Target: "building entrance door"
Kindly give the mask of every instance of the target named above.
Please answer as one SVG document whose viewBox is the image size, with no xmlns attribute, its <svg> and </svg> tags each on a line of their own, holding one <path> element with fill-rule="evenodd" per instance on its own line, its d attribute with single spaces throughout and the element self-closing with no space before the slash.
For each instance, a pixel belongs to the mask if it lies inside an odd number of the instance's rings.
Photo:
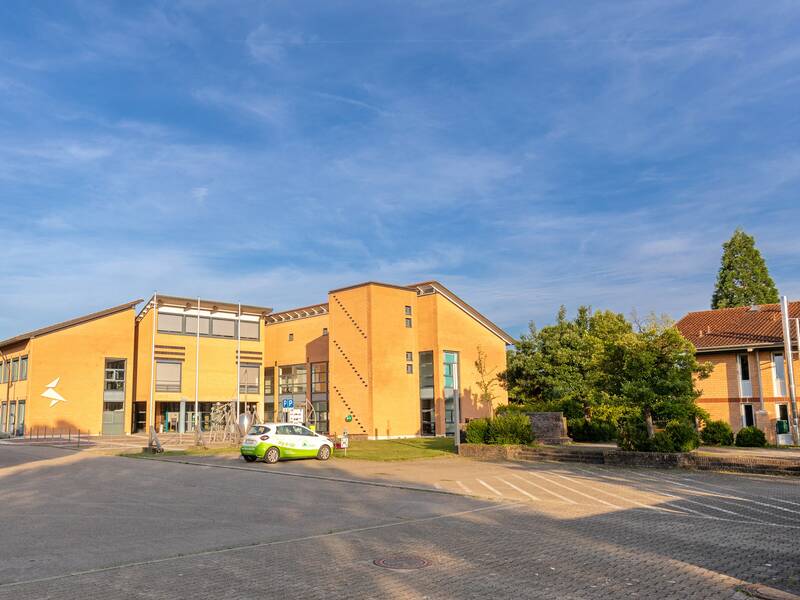
<svg viewBox="0 0 800 600">
<path fill-rule="evenodd" d="M 124 432 L 124 402 L 104 402 L 102 429 L 102 435 L 122 435 Z"/>
</svg>

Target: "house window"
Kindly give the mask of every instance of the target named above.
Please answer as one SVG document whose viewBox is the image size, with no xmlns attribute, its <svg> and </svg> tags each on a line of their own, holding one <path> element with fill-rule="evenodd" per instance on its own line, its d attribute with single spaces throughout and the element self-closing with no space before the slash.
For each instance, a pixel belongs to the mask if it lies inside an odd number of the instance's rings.
<svg viewBox="0 0 800 600">
<path fill-rule="evenodd" d="M 197 334 L 197 327 L 198 317 L 190 315 L 186 317 L 185 324 L 185 332 L 191 334 Z M 210 317 L 200 317 L 199 321 L 200 323 L 200 335 L 207 336 L 210 334 Z"/>
<path fill-rule="evenodd" d="M 105 372 L 104 389 L 107 391 L 124 391 L 125 375 L 125 361 L 123 360 L 106 359 Z"/>
<path fill-rule="evenodd" d="M 784 354 L 775 352 L 772 356 L 773 368 L 773 390 L 775 396 L 785 397 L 787 394 L 784 357 Z"/>
<path fill-rule="evenodd" d="M 328 328 L 323 328 L 322 333 L 323 336 L 327 336 L 328 334 Z"/>
<path fill-rule="evenodd" d="M 254 364 L 241 364 L 239 367 L 239 385 L 240 393 L 253 394 L 257 394 L 260 388 L 259 377 L 261 369 L 260 365 Z"/>
<path fill-rule="evenodd" d="M 16 382 L 19 378 L 19 360 L 20 359 L 16 358 L 11 360 L 11 382 Z"/>
<path fill-rule="evenodd" d="M 312 381 L 312 393 L 327 393 L 328 389 L 328 362 L 322 362 L 320 363 L 314 363 L 311 365 Z"/>
<path fill-rule="evenodd" d="M 241 339 L 255 340 L 259 340 L 260 322 L 242 321 L 240 323 L 240 333 Z"/>
<path fill-rule="evenodd" d="M 166 313 L 158 313 L 158 331 L 166 333 L 183 333 L 183 317 L 182 315 Z"/>
<path fill-rule="evenodd" d="M 413 362 L 413 353 L 411 352 L 407 352 L 405 353 L 406 357 L 406 362 Z"/>
<path fill-rule="evenodd" d="M 270 396 L 274 395 L 274 367 L 268 367 L 264 369 L 264 396 Z"/>
<path fill-rule="evenodd" d="M 168 361 L 156 360 L 156 391 L 169 392 L 181 392 L 181 381 L 182 363 L 175 361 Z"/>
<path fill-rule="evenodd" d="M 20 370 L 19 381 L 23 381 L 27 379 L 28 365 L 28 356 L 23 356 L 20 360 Z"/>
<path fill-rule="evenodd" d="M 293 333 L 289 333 L 288 336 L 288 341 L 290 341 L 290 342 L 294 340 L 294 335 Z"/>
<path fill-rule="evenodd" d="M 6 365 L 4 362 L 0 362 L 0 384 L 5 383 L 6 379 Z M 3 430 L 1 429 L 0 429 L 1 432 Z"/>
<path fill-rule="evenodd" d="M 407 328 L 411 328 L 412 326 L 412 319 L 410 318 L 405 318 L 405 327 Z"/>
<path fill-rule="evenodd" d="M 305 394 L 307 387 L 307 368 L 304 363 L 299 365 L 283 366 L 279 368 L 279 388 L 280 394 Z"/>
<path fill-rule="evenodd" d="M 412 307 L 408 305 L 407 304 L 404 308 L 404 314 L 408 316 L 412 315 Z"/>
<path fill-rule="evenodd" d="M 212 335 L 214 336 L 231 338 L 235 337 L 236 331 L 235 327 L 236 323 L 234 320 L 214 318 L 211 323 L 212 327 Z"/>
<path fill-rule="evenodd" d="M 752 427 L 755 423 L 753 405 L 751 404 L 742 404 L 742 419 L 744 427 Z"/>
<path fill-rule="evenodd" d="M 407 363 L 406 366 L 406 373 L 409 374 L 413 374 L 413 363 Z"/>
</svg>

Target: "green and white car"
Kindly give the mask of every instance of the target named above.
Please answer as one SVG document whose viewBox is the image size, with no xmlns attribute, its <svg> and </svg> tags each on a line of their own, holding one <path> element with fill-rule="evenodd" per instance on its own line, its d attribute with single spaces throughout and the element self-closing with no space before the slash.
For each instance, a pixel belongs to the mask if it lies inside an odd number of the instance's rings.
<svg viewBox="0 0 800 600">
<path fill-rule="evenodd" d="M 312 431 L 305 426 L 285 423 L 267 423 L 252 426 L 243 440 L 240 451 L 244 459 L 249 462 L 260 460 L 272 464 L 283 458 L 311 458 L 315 457 L 320 460 L 327 460 L 331 455 L 334 443 L 326 437 Z"/>
</svg>

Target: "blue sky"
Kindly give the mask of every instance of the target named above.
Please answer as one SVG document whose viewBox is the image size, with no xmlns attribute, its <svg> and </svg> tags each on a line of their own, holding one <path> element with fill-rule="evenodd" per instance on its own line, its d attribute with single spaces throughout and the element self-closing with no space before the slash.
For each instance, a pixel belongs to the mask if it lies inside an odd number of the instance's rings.
<svg viewBox="0 0 800 600">
<path fill-rule="evenodd" d="M 408 283 L 436 277 L 515 335 L 531 321 L 551 322 L 560 304 L 680 315 L 709 305 L 723 243 L 739 225 L 755 236 L 781 292 L 800 298 L 800 5 L 796 2 L 450 2 L 59 2 L 0 2 L 0 279 L 0 338 L 158 291 L 287 308 L 325 300 L 326 290 L 364 280 Z"/>
</svg>

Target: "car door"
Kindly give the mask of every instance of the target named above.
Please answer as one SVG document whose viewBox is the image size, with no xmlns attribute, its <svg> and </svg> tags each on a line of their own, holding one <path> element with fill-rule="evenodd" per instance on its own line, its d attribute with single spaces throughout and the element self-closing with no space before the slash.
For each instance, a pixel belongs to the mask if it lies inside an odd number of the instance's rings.
<svg viewBox="0 0 800 600">
<path fill-rule="evenodd" d="M 275 444 L 280 450 L 281 456 L 286 457 L 291 457 L 296 456 L 297 441 L 293 425 L 285 424 L 281 424 L 276 427 Z"/>
<path fill-rule="evenodd" d="M 298 440 L 299 448 L 303 456 L 316 456 L 318 450 L 320 445 L 321 438 L 312 431 L 306 427 L 297 425 L 295 427 Z"/>
</svg>

